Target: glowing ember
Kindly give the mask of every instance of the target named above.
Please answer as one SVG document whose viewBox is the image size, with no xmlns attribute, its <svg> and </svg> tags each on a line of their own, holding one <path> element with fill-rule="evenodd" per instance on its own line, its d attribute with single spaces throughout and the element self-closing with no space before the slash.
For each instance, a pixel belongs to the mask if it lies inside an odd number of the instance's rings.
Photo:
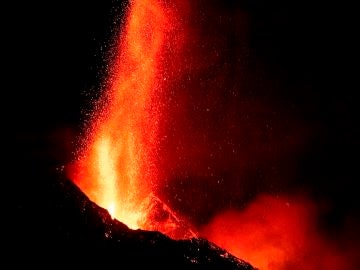
<svg viewBox="0 0 360 270">
<path fill-rule="evenodd" d="M 171 8 L 160 1 L 154 0 L 140 1 L 132 1 L 128 11 L 126 24 L 119 43 L 117 59 L 113 65 L 109 88 L 103 98 L 103 107 L 95 113 L 90 130 L 78 162 L 70 172 L 72 178 L 77 184 L 90 198 L 101 206 L 108 209 L 111 215 L 125 223 L 131 228 L 154 229 L 154 215 L 149 214 L 150 209 L 155 210 L 148 198 L 153 198 L 152 192 L 157 182 L 157 166 L 158 132 L 161 115 L 161 104 L 162 82 L 167 81 L 161 72 L 166 48 L 170 47 L 173 35 L 176 30 L 176 16 Z M 156 223 L 169 222 L 169 224 L 157 225 L 156 228 L 164 230 L 169 233 L 169 228 L 173 228 L 175 223 L 169 221 L 175 219 L 163 219 Z M 169 217 L 177 217 L 167 206 L 166 211 Z"/>
<path fill-rule="evenodd" d="M 249 60 L 244 56 L 247 52 L 237 51 L 237 45 L 243 42 L 242 37 L 228 50 L 224 49 L 235 37 L 232 32 L 234 20 L 240 25 L 238 31 L 244 23 L 236 13 L 228 20 L 223 16 L 216 16 L 212 8 L 199 1 L 188 2 L 183 0 L 166 1 L 160 0 L 133 0 L 130 4 L 117 51 L 117 57 L 112 67 L 100 108 L 96 108 L 78 161 L 70 170 L 70 178 L 95 202 L 108 210 L 111 215 L 134 229 L 156 230 L 176 239 L 193 237 L 197 235 L 184 218 L 170 208 L 177 209 L 199 227 L 203 236 L 240 257 L 263 269 L 347 269 L 347 257 L 316 230 L 316 209 L 309 200 L 300 198 L 260 196 L 241 212 L 231 207 L 231 200 L 239 203 L 250 194 L 256 194 L 281 185 L 284 178 L 294 177 L 290 168 L 294 165 L 292 159 L 305 143 L 307 131 L 298 120 L 292 119 L 286 108 L 282 111 L 260 91 L 258 100 L 248 82 L 245 62 Z M 283 177 L 277 175 L 282 167 Z"/>
</svg>

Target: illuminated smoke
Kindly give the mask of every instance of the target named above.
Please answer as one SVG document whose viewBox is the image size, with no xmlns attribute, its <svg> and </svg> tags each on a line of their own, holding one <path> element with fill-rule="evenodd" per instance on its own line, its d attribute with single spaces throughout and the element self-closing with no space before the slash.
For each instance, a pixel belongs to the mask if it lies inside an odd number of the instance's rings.
<svg viewBox="0 0 360 270">
<path fill-rule="evenodd" d="M 267 270 L 301 269 L 306 270 L 324 269 L 328 270 L 343 269 L 356 269 L 351 251 L 352 247 L 348 245 L 340 245 L 339 240 L 330 239 L 321 231 L 317 221 L 318 209 L 309 199 L 298 196 L 280 196 L 260 195 L 242 211 L 226 211 L 216 216 L 203 230 L 203 235 L 212 241 L 225 248 L 235 255 L 251 262 L 260 269 Z M 339 231 L 338 236 L 343 232 Z"/>
<path fill-rule="evenodd" d="M 357 269 L 350 264 L 355 261 L 351 244 L 342 249 L 338 241 L 326 236 L 317 224 L 318 210 L 315 202 L 307 198 L 289 195 L 274 196 L 258 195 L 268 191 L 283 194 L 290 190 L 297 175 L 298 157 L 314 133 L 314 127 L 305 123 L 291 103 L 284 101 L 277 88 L 277 81 L 268 75 L 265 68 L 248 47 L 248 20 L 246 12 L 223 9 L 212 0 L 209 6 L 200 1 L 133 0 L 130 4 L 118 43 L 116 60 L 110 64 L 111 71 L 100 107 L 94 108 L 94 114 L 76 164 L 71 169 L 70 176 L 91 199 L 109 211 L 111 215 L 131 227 L 160 231 L 174 238 L 192 237 L 197 235 L 190 227 L 194 226 L 203 236 L 262 269 Z"/>
</svg>

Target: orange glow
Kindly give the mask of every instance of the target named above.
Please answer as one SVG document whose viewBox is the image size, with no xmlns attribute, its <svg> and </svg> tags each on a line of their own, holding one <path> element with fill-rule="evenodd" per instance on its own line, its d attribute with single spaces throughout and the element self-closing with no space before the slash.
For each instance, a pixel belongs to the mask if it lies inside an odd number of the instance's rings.
<svg viewBox="0 0 360 270">
<path fill-rule="evenodd" d="M 242 171 L 256 163 L 256 159 L 266 156 L 259 164 L 266 163 L 266 158 L 285 145 L 283 152 L 294 151 L 297 139 L 285 140 L 284 144 L 276 142 L 269 143 L 261 137 L 263 133 L 255 123 L 247 126 L 240 116 L 230 120 L 238 109 L 243 116 L 266 112 L 268 108 L 260 102 L 242 102 L 240 108 L 236 108 L 239 101 L 232 103 L 230 99 L 236 91 L 229 94 L 225 100 L 230 103 L 229 107 L 217 110 L 211 111 L 222 102 L 217 96 L 223 95 L 227 88 L 233 89 L 226 84 L 226 71 L 235 72 L 220 63 L 223 44 L 226 40 L 225 35 L 217 40 L 216 34 L 222 33 L 221 28 L 214 32 L 205 19 L 203 12 L 213 18 L 212 11 L 201 10 L 193 12 L 189 10 L 190 0 L 132 0 L 127 10 L 127 14 L 118 43 L 115 61 L 110 64 L 111 68 L 106 87 L 99 104 L 94 110 L 78 159 L 73 166 L 68 167 L 69 176 L 91 200 L 108 210 L 110 215 L 133 229 L 156 230 L 176 239 L 195 237 L 198 235 L 182 216 L 176 213 L 157 196 L 161 193 L 161 186 L 174 185 L 174 189 L 168 188 L 170 194 L 176 194 L 176 186 L 184 189 L 179 193 L 189 194 L 176 202 L 189 202 L 191 210 L 196 211 L 196 204 L 213 205 L 208 201 L 216 196 L 204 196 L 217 191 L 212 180 L 216 179 L 217 184 L 233 171 L 242 175 Z M 323 237 L 316 227 L 316 209 L 310 201 L 303 198 L 260 196 L 242 211 L 229 210 L 216 215 L 209 224 L 200 229 L 201 235 L 262 270 L 311 269 L 351 269 L 342 250 L 337 245 Z M 206 189 L 199 194 L 186 186 L 200 180 Z M 244 182 L 239 191 L 240 197 L 248 184 Z M 235 143 L 241 137 L 245 137 L 244 142 Z M 233 188 L 230 178 L 228 187 Z M 229 165 L 229 171 L 222 169 Z M 208 185 L 204 179 L 210 179 Z"/>
<path fill-rule="evenodd" d="M 117 50 L 117 57 L 112 66 L 111 72 L 108 82 L 108 86 L 101 101 L 103 105 L 95 110 L 84 146 L 75 165 L 70 168 L 70 176 L 79 187 L 95 202 L 101 206 L 108 209 L 111 215 L 134 229 L 139 228 L 145 229 L 154 227 L 154 220 L 150 220 L 151 197 L 158 179 L 157 168 L 158 131 L 161 114 L 161 94 L 164 87 L 161 83 L 165 81 L 161 72 L 164 65 L 164 55 L 172 40 L 169 36 L 176 31 L 176 16 L 173 11 L 174 6 L 170 7 L 159 0 L 137 0 L 131 1 Z M 167 216 L 175 217 L 168 207 Z M 168 228 L 165 223 L 155 228 Z M 160 223 L 171 219 L 163 219 Z M 170 228 L 175 224 L 169 223 Z"/>
<path fill-rule="evenodd" d="M 261 270 L 279 270 L 294 269 L 309 270 L 324 269 L 328 270 L 343 269 L 351 269 L 351 261 L 348 255 L 333 242 L 327 239 L 318 231 L 315 219 L 316 209 L 312 203 L 304 198 L 284 197 L 274 197 L 267 195 L 260 196 L 243 211 L 228 211 L 221 214 L 216 217 L 203 229 L 202 234 L 210 240 L 216 243 L 235 255 L 250 262 Z"/>
</svg>

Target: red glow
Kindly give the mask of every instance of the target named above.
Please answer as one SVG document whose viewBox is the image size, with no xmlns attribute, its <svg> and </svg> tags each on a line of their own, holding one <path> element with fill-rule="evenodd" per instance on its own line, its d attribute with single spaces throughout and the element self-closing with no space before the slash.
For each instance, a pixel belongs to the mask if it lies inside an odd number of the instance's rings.
<svg viewBox="0 0 360 270">
<path fill-rule="evenodd" d="M 235 255 L 249 261 L 255 266 L 263 270 L 274 270 L 297 269 L 311 270 L 320 269 L 332 270 L 339 269 L 354 269 L 351 264 L 353 261 L 348 255 L 345 250 L 341 250 L 335 243 L 325 238 L 318 230 L 315 217 L 316 213 L 316 207 L 308 200 L 295 197 L 276 197 L 261 195 L 243 211 L 228 211 L 215 217 L 209 225 L 204 228 L 203 235 L 231 252 Z"/>
<path fill-rule="evenodd" d="M 134 0 L 128 8 L 124 29 L 119 39 L 117 54 L 100 107 L 96 108 L 77 162 L 70 170 L 70 177 L 95 202 L 108 210 L 111 215 L 133 228 L 156 230 L 175 238 L 188 238 L 196 235 L 174 209 L 202 227 L 202 216 L 212 217 L 212 221 L 200 230 L 203 236 L 263 270 L 302 269 L 351 269 L 344 251 L 340 250 L 336 244 L 322 236 L 316 225 L 317 210 L 311 202 L 303 198 L 260 196 L 243 211 L 229 211 L 218 213 L 229 206 L 228 201 L 240 202 L 247 194 L 260 192 L 273 185 L 281 186 L 295 175 L 293 159 L 306 140 L 309 131 L 287 111 L 285 105 L 277 105 L 264 94 L 254 98 L 251 88 L 244 93 L 252 75 L 240 63 L 248 61 L 240 47 L 233 48 L 232 53 L 222 51 L 229 37 L 233 38 L 232 28 L 234 20 L 239 26 L 236 31 L 241 32 L 241 41 L 246 40 L 246 21 L 240 12 L 227 21 L 224 16 L 215 16 L 211 7 L 201 7 L 192 2 L 191 10 L 186 1 Z M 260 86 L 254 85 L 254 91 L 259 91 Z M 158 198 L 166 198 L 167 205 Z"/>
</svg>

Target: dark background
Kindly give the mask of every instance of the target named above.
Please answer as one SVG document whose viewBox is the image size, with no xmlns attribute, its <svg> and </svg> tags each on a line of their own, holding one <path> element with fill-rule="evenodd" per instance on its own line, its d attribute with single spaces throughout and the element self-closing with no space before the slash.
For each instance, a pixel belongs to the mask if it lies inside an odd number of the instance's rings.
<svg viewBox="0 0 360 270">
<path fill-rule="evenodd" d="M 98 93 L 106 67 L 106 61 L 113 37 L 122 15 L 122 1 L 95 2 L 81 1 L 59 1 L 48 3 L 15 3 L 2 9 L 8 15 L 2 40 L 5 58 L 5 72 L 3 90 L 6 94 L 2 99 L 4 123 L 9 123 L 10 134 L 15 141 L 5 145 L 10 147 L 10 166 L 5 171 L 11 173 L 10 182 L 16 206 L 26 207 L 25 199 L 34 200 L 47 190 L 36 179 L 38 174 L 65 164 L 71 159 L 75 140 L 80 131 L 85 117 L 84 112 L 91 107 L 91 101 Z M 310 1 L 257 1 L 206 1 L 208 5 L 220 6 L 230 11 L 240 9 L 249 16 L 249 48 L 264 65 L 269 77 L 275 76 L 282 86 L 278 88 L 276 95 L 286 100 L 309 126 L 316 126 L 316 134 L 298 158 L 299 166 L 298 177 L 295 181 L 294 188 L 306 187 L 315 198 L 323 198 L 332 205 L 322 219 L 334 230 L 349 218 L 356 224 L 359 220 L 359 201 L 356 183 L 359 178 L 359 131 L 356 71 L 355 18 L 352 13 L 352 9 L 344 4 L 333 4 Z"/>
</svg>

